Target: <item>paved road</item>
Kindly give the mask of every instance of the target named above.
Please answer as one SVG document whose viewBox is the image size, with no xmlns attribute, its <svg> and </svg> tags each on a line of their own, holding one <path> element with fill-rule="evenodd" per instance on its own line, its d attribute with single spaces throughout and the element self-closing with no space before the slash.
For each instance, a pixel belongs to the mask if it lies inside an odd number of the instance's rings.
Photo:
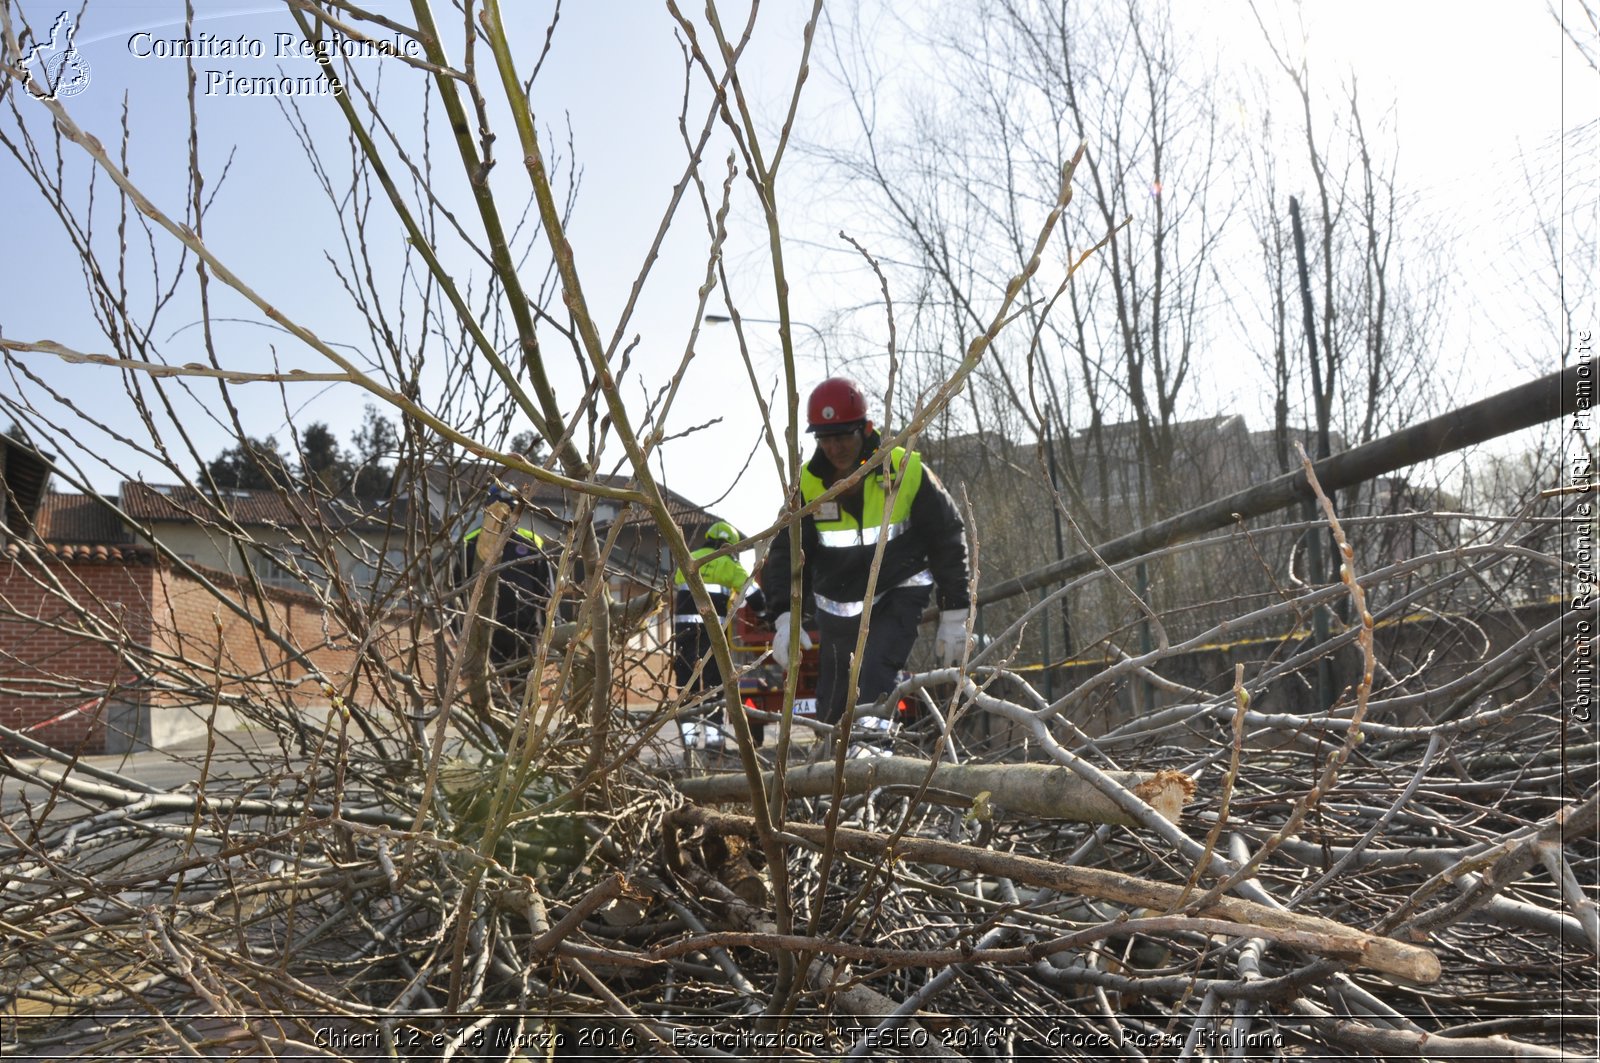
<svg viewBox="0 0 1600 1063">
<path fill-rule="evenodd" d="M 204 770 L 209 777 L 233 777 L 260 772 L 263 764 L 283 765 L 283 758 L 271 733 L 238 729 L 195 737 L 162 749 L 81 757 L 73 768 L 74 778 L 153 792 L 169 791 L 197 781 Z M 46 787 L 5 774 L 0 776 L 0 815 L 15 811 L 24 796 L 36 803 L 45 796 Z M 22 772 L 52 778 L 60 776 L 65 766 L 51 757 L 15 757 L 14 761 Z"/>
</svg>

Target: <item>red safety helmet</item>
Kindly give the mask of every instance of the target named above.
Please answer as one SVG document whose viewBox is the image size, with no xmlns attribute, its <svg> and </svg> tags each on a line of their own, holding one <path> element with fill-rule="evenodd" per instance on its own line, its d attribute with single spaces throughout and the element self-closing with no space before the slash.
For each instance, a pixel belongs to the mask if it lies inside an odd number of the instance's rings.
<svg viewBox="0 0 1600 1063">
<path fill-rule="evenodd" d="M 868 416 L 867 401 L 862 389 L 855 381 L 840 376 L 822 381 L 810 394 L 807 409 L 809 431 L 816 435 L 840 434 L 865 426 Z"/>
</svg>

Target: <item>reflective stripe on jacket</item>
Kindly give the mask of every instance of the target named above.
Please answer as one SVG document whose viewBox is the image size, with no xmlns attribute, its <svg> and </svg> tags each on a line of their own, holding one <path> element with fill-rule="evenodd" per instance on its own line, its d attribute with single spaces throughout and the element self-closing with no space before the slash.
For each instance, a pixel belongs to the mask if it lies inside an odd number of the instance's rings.
<svg viewBox="0 0 1600 1063">
<path fill-rule="evenodd" d="M 859 520 L 836 500 L 823 506 L 813 518 L 822 549 L 846 549 L 859 546 L 876 546 L 881 534 L 886 541 L 893 541 L 909 531 L 911 506 L 922 483 L 922 466 L 920 454 L 895 447 L 891 454 L 891 472 L 868 476 L 862 483 L 862 512 Z M 804 503 L 809 504 L 825 492 L 826 486 L 808 465 L 801 471 L 801 490 Z M 884 524 L 886 502 L 890 507 L 887 528 Z"/>
<path fill-rule="evenodd" d="M 529 529 L 519 527 L 514 530 L 514 534 L 530 541 L 534 548 L 543 550 L 544 542 L 541 536 Z M 484 531 L 481 525 L 464 534 L 463 541 L 469 549 L 474 547 L 476 538 Z"/>
<path fill-rule="evenodd" d="M 870 555 L 881 541 L 891 544 L 909 533 L 911 508 L 923 480 L 921 454 L 896 447 L 890 454 L 890 471 L 868 476 L 862 483 L 862 508 L 859 520 L 838 500 L 821 506 L 814 517 L 820 555 L 819 562 L 836 550 L 845 558 L 851 551 L 864 550 Z M 816 591 L 814 598 L 818 611 L 854 618 L 864 613 L 866 603 L 862 599 L 836 600 Z M 808 465 L 801 472 L 802 501 L 808 505 L 824 493 L 826 486 Z M 895 586 L 932 585 L 932 573 L 924 569 L 896 583 L 880 584 L 878 596 Z"/>
</svg>

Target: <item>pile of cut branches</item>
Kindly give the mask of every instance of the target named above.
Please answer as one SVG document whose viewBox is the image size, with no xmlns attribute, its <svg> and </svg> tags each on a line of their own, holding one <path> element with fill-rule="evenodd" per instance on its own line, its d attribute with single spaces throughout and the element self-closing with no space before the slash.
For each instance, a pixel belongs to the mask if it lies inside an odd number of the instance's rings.
<svg viewBox="0 0 1600 1063">
<path fill-rule="evenodd" d="M 1596 748 L 1562 719 L 1563 651 L 1559 623 L 1534 629 L 1450 679 L 1396 669 L 1366 598 L 1386 579 L 1345 569 L 1351 622 L 1326 645 L 1237 669 L 1224 690 L 1190 690 L 1127 724 L 1091 738 L 1071 723 L 1089 685 L 1048 704 L 1016 673 L 985 665 L 916 675 L 895 696 L 929 711 L 870 746 L 810 724 L 783 726 L 778 748 L 727 753 L 710 764 L 667 741 L 676 704 L 648 714 L 617 712 L 599 767 L 581 711 L 530 727 L 506 700 L 498 726 L 450 728 L 447 714 L 413 736 L 407 768 L 378 755 L 348 705 L 308 737 L 304 721 L 213 734 L 203 746 L 114 763 L 108 758 L 6 757 L 0 1009 L 28 1049 L 356 1058 L 378 1049 L 443 1058 L 533 1058 L 547 1050 L 601 1057 L 735 1054 L 873 1058 L 1549 1057 L 1594 1050 L 1596 922 Z M 1258 711 L 1276 684 L 1303 690 L 1319 661 L 1337 660 L 1353 678 L 1325 710 Z M 1159 676 L 1166 645 L 1111 671 L 1116 682 Z M 1329 597 L 1319 588 L 1297 601 L 1306 610 Z M 156 763 L 177 782 L 150 784 Z M 1017 740 L 995 750 L 997 725 Z"/>
</svg>

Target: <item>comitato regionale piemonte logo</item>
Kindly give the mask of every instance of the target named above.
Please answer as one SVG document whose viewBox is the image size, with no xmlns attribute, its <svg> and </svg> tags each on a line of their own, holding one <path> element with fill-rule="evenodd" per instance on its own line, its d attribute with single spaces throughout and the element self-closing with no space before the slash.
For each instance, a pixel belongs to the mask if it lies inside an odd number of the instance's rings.
<svg viewBox="0 0 1600 1063">
<path fill-rule="evenodd" d="M 89 64 L 72 42 L 77 29 L 70 14 L 64 10 L 55 21 L 48 40 L 31 47 L 23 58 L 22 65 L 27 75 L 26 85 L 31 93 L 42 99 L 56 99 L 72 97 L 82 92 L 90 82 Z"/>
</svg>

